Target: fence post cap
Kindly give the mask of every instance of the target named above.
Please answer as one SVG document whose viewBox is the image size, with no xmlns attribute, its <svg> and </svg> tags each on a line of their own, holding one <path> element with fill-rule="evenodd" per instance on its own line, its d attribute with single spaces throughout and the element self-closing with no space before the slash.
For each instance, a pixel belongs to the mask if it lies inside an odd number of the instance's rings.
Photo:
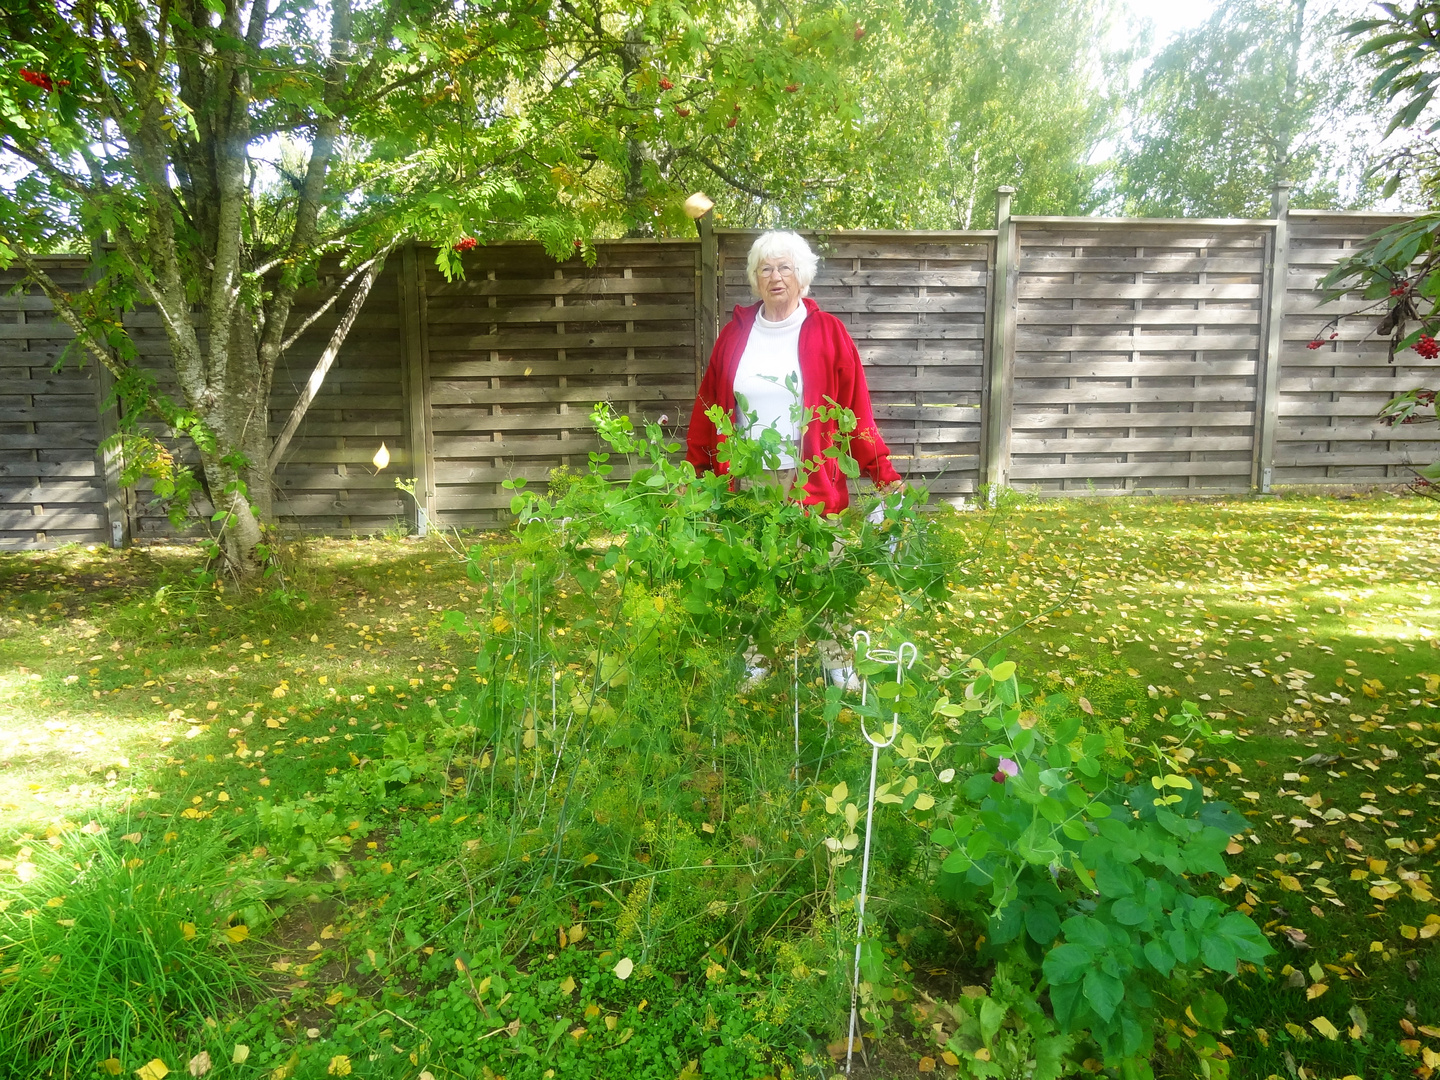
<svg viewBox="0 0 1440 1080">
<path fill-rule="evenodd" d="M 999 185 L 996 190 L 998 194 L 1014 194 L 1016 190 L 1015 187 L 1008 185 Z"/>
</svg>

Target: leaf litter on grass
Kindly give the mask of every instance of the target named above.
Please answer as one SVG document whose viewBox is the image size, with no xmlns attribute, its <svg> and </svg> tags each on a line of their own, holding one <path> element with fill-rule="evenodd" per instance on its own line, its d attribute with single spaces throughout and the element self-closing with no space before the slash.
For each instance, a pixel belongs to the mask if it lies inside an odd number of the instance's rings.
<svg viewBox="0 0 1440 1080">
<path fill-rule="evenodd" d="M 1245 1075 L 1429 1075 L 1440 1019 L 1422 1011 L 1438 998 L 1433 950 L 1439 933 L 1430 877 L 1437 834 L 1434 708 L 1440 690 L 1434 512 L 1381 497 L 1369 500 L 1091 501 L 1019 506 L 990 545 L 986 565 L 917 636 L 940 664 L 1006 649 L 1012 659 L 1139 737 L 1186 696 L 1243 736 L 1226 756 L 1192 763 L 1208 790 L 1237 804 L 1252 824 L 1232 842 L 1233 872 L 1220 886 L 1227 900 L 1254 914 L 1282 952 L 1268 972 L 1246 972 L 1231 989 L 1230 1039 Z M 188 607 L 155 592 L 153 578 L 106 568 L 126 556 L 86 553 L 85 573 L 122 582 L 93 603 L 66 593 L 75 553 L 15 556 L 48 575 L 39 596 L 26 590 L 0 610 L 0 656 L 22 670 L 0 689 L 7 744 L 0 752 L 0 779 L 16 829 L 92 817 L 105 807 L 142 806 L 176 830 L 252 813 L 257 803 L 314 788 L 323 776 L 368 758 L 393 724 L 479 680 L 462 646 L 440 630 L 440 614 L 459 605 L 480 616 L 485 606 L 437 550 L 324 542 L 329 567 L 310 587 L 320 603 L 314 611 L 255 612 L 223 593 Z M 268 962 L 303 984 L 335 946 L 315 938 L 322 949 Z M 379 876 L 396 872 L 381 851 L 361 852 Z M 0 872 L 23 874 L 24 858 L 0 861 Z M 181 550 L 152 556 L 179 565 L 194 557 Z M 163 641 L 152 631 L 169 618 Z"/>
</svg>

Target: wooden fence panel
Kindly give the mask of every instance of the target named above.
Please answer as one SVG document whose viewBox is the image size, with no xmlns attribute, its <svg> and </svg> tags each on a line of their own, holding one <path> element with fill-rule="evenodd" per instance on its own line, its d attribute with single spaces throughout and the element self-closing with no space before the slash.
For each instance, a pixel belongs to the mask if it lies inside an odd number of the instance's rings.
<svg viewBox="0 0 1440 1080">
<path fill-rule="evenodd" d="M 407 461 L 401 430 L 396 255 L 379 276 L 344 348 L 302 421 L 273 476 L 272 509 L 277 523 L 285 527 L 339 535 L 376 532 L 403 522 L 408 498 L 395 488 L 395 476 L 403 474 Z M 333 308 L 318 318 L 279 359 L 272 383 L 267 419 L 270 436 L 278 435 L 341 315 Z M 169 342 L 157 313 L 143 307 L 127 315 L 126 325 L 160 392 L 181 401 L 170 357 Z M 199 525 L 177 532 L 151 493 L 151 484 L 143 479 L 134 491 L 130 524 L 136 537 L 203 536 Z M 302 325 L 334 287 L 340 264 L 328 261 L 320 266 L 318 286 L 298 293 L 291 317 L 292 329 Z M 161 423 L 151 420 L 144 426 L 167 442 L 182 464 L 198 468 L 198 455 L 189 439 L 168 439 Z M 392 467 L 378 474 L 370 462 L 383 440 L 392 457 Z M 208 516 L 210 504 L 202 499 L 198 508 Z"/>
<path fill-rule="evenodd" d="M 0 549 L 50 547 L 66 543 L 108 543 L 110 538 L 103 471 L 97 453 L 100 433 L 95 362 L 70 347 L 74 334 L 54 314 L 49 300 L 33 287 L 17 294 L 13 291 L 22 274 L 14 268 L 0 275 Z M 50 260 L 51 273 L 62 287 L 82 288 L 89 260 L 77 257 Z"/>
<path fill-rule="evenodd" d="M 1016 218 L 1020 249 L 1009 482 L 1016 488 L 1052 494 L 1148 490 L 1237 491 L 1250 487 L 1267 229 L 1253 223 L 1178 222 Z"/>
<path fill-rule="evenodd" d="M 1249 491 L 1269 466 L 1274 484 L 1398 482 L 1440 453 L 1440 427 L 1385 428 L 1373 420 L 1381 404 L 1403 388 L 1440 383 L 1440 364 L 1407 351 L 1390 364 L 1362 300 L 1324 305 L 1316 283 L 1335 262 L 1396 216 L 1291 211 L 1282 234 L 1283 274 L 1270 271 L 1276 222 L 1011 218 L 1020 255 L 1012 287 L 994 285 L 997 233 L 828 233 L 811 237 L 822 259 L 811 295 L 848 325 L 866 366 L 877 418 L 900 471 L 928 485 L 938 500 L 960 502 L 978 488 L 982 407 L 992 375 L 1004 385 L 993 420 L 1010 431 L 992 465 L 999 482 L 1046 494 Z M 534 243 L 500 243 L 466 254 L 466 278 L 448 283 L 433 268 L 433 250 L 391 259 L 274 475 L 274 509 L 281 524 L 328 533 L 369 533 L 416 517 L 395 478 L 423 476 L 428 512 L 443 525 L 486 526 L 507 522 L 512 477 L 541 487 L 557 465 L 583 469 L 596 442 L 588 413 L 601 400 L 639 419 L 663 416 L 682 439 L 708 339 L 707 319 L 751 300 L 743 266 L 754 231 L 713 230 L 713 273 L 702 273 L 699 241 L 604 241 L 593 267 L 576 258 L 557 265 Z M 108 502 L 105 467 L 96 450 L 107 424 L 97 412 L 105 381 L 72 359 L 53 371 L 72 336 L 37 290 L 11 294 L 0 296 L 0 548 L 110 541 L 116 522 L 140 536 L 170 535 L 171 528 L 144 488 Z M 265 420 L 273 437 L 284 423 L 339 317 L 334 310 L 320 317 L 281 360 Z M 126 316 L 142 362 L 174 396 L 167 337 L 155 312 L 139 309 Z M 46 260 L 63 286 L 81 287 L 89 264 L 81 256 Z M 1013 304 L 1013 348 L 990 349 L 996 306 Z M 314 310 L 325 289 L 298 298 L 295 323 Z M 1305 347 L 1333 318 L 1338 335 L 1314 351 Z M 378 475 L 370 462 L 383 440 L 392 464 Z M 1257 374 L 1279 360 L 1273 395 Z M 1278 355 L 1269 326 L 1272 300 L 1280 315 Z M 320 269 L 332 284 L 338 263 Z"/>
<path fill-rule="evenodd" d="M 337 359 L 306 413 L 275 472 L 271 489 L 275 519 L 286 526 L 333 534 L 373 533 L 405 522 L 410 498 L 395 487 L 395 478 L 413 475 L 403 433 L 398 268 L 402 259 L 397 252 L 381 271 Z M 340 319 L 342 313 L 333 308 L 320 317 L 281 358 L 274 377 L 269 402 L 269 430 L 272 438 L 280 432 Z M 322 287 L 298 295 L 291 324 L 299 327 L 334 286 L 322 280 Z M 377 472 L 371 460 L 384 442 L 392 462 L 386 470 Z M 322 267 L 322 276 L 338 274 L 339 265 Z M 348 291 L 337 308 L 349 301 Z"/>
<path fill-rule="evenodd" d="M 836 232 L 806 236 L 822 259 L 809 295 L 824 309 L 842 319 L 855 341 L 865 368 L 878 426 L 899 472 L 926 485 L 936 499 L 959 501 L 976 490 L 979 475 L 980 411 L 988 304 L 995 236 L 993 232 L 943 233 Z M 746 260 L 757 231 L 717 230 L 720 322 L 729 321 L 735 306 L 754 302 L 746 274 Z"/>
<path fill-rule="evenodd" d="M 501 487 L 506 479 L 524 478 L 532 489 L 544 490 L 551 470 L 564 465 L 583 472 L 591 450 L 601 449 L 588 420 L 593 404 L 608 402 L 637 421 L 665 416 L 681 437 L 696 390 L 695 359 L 698 337 L 698 244 L 692 241 L 624 241 L 601 244 L 594 267 L 577 258 L 557 265 L 537 243 L 503 243 L 479 248 L 465 256 L 466 279 L 446 283 L 431 270 L 424 289 L 424 326 L 428 349 L 430 435 L 433 447 L 436 520 L 445 525 L 487 525 L 508 519 L 512 492 Z"/>
<path fill-rule="evenodd" d="M 1280 362 L 1279 407 L 1274 469 L 1274 484 L 1355 484 L 1405 480 L 1414 476 L 1411 466 L 1420 467 L 1440 457 L 1440 428 L 1434 425 L 1391 428 L 1375 422 L 1376 413 L 1392 396 L 1409 388 L 1440 385 L 1440 361 L 1423 359 L 1411 349 L 1398 354 L 1393 364 L 1388 361 L 1388 341 L 1373 333 L 1380 317 L 1373 302 L 1349 296 L 1324 304 L 1317 284 L 1339 260 L 1352 254 L 1378 229 L 1405 219 L 1407 215 L 1330 213 L 1300 210 L 1289 214 L 1290 238 Z M 1319 350 L 1306 348 L 1317 337 L 1325 342 Z"/>
</svg>

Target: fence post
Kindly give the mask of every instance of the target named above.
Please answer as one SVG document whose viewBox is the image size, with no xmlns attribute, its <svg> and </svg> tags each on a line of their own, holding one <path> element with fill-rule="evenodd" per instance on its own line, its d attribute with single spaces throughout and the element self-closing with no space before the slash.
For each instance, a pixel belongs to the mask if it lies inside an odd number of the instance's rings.
<svg viewBox="0 0 1440 1080">
<path fill-rule="evenodd" d="M 410 474 L 414 481 L 415 511 L 414 523 L 417 535 L 426 536 L 433 509 L 433 466 L 430 450 L 428 385 L 429 381 L 424 319 L 425 285 L 423 268 L 419 264 L 413 243 L 407 243 L 402 250 L 399 278 L 399 304 L 401 328 L 401 380 L 405 405 L 403 427 Z"/>
<path fill-rule="evenodd" d="M 698 307 L 699 319 L 698 350 L 695 373 L 697 391 L 718 335 L 718 298 L 720 289 L 717 239 L 714 232 L 714 214 L 712 209 L 697 220 L 700 241 L 699 302 Z"/>
<path fill-rule="evenodd" d="M 1012 418 L 1018 273 L 1018 238 L 1011 212 L 1011 199 L 1015 188 L 1001 185 L 996 192 L 996 224 L 997 234 L 992 278 L 989 293 L 989 332 L 985 360 L 987 374 L 982 402 L 982 447 L 981 482 L 991 489 L 992 495 L 1007 483 L 1010 460 L 1010 437 Z"/>
<path fill-rule="evenodd" d="M 1279 402 L 1279 382 L 1285 298 L 1287 289 L 1289 242 L 1288 217 L 1291 182 L 1281 180 L 1273 186 L 1271 214 L 1275 220 L 1270 244 L 1265 286 L 1266 303 L 1257 376 L 1254 454 L 1251 485 L 1253 490 L 1268 494 L 1272 487 Z"/>
</svg>

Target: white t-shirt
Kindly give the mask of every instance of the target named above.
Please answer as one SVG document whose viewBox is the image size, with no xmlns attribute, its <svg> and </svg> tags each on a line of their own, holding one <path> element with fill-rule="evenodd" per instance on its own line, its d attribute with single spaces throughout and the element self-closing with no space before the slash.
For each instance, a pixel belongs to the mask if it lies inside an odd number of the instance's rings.
<svg viewBox="0 0 1440 1080">
<path fill-rule="evenodd" d="M 777 322 L 771 322 L 758 312 L 734 377 L 734 390 L 737 401 L 737 427 L 750 438 L 757 438 L 765 429 L 774 429 L 797 449 L 800 441 L 799 425 L 794 418 L 794 408 L 802 402 L 802 386 L 798 350 L 798 338 L 807 310 L 803 301 L 789 317 Z M 794 454 L 782 453 L 781 468 L 795 468 Z"/>
</svg>

